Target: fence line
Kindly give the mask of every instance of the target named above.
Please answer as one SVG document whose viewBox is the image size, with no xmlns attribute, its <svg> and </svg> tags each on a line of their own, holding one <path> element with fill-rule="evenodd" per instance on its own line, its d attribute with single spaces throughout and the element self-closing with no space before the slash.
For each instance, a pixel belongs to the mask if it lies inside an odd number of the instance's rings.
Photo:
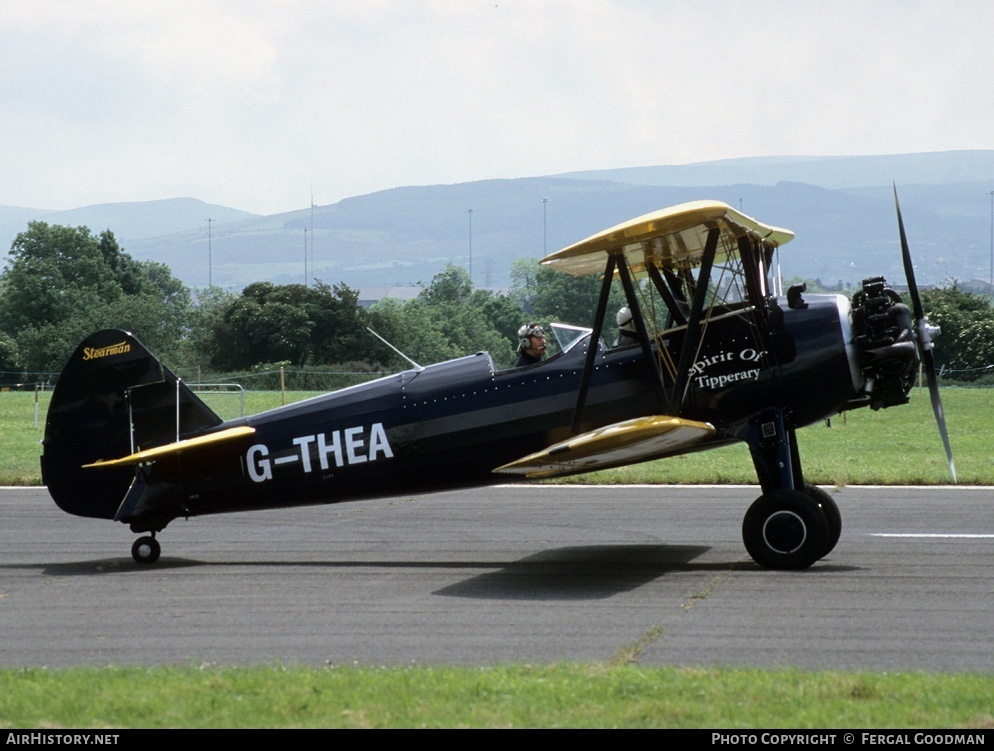
<svg viewBox="0 0 994 751">
<path fill-rule="evenodd" d="M 398 371 L 331 370 L 311 370 L 281 369 L 252 372 L 219 374 L 203 377 L 198 373 L 181 369 L 176 372 L 187 385 L 194 389 L 207 385 L 220 385 L 233 382 L 253 382 L 256 390 L 281 390 L 281 386 L 294 390 L 330 390 L 393 374 Z M 29 391 L 37 389 L 50 390 L 54 388 L 60 375 L 58 372 L 0 371 L 0 390 L 9 391 L 16 390 Z M 249 384 L 237 384 L 242 388 Z"/>
</svg>

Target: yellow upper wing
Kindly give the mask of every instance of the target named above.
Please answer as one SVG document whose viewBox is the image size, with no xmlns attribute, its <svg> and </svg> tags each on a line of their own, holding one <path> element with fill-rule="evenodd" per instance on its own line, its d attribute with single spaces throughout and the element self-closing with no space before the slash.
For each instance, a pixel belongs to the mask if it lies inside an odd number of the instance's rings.
<svg viewBox="0 0 994 751">
<path fill-rule="evenodd" d="M 603 272 L 607 253 L 623 252 L 633 270 L 639 271 L 649 261 L 658 267 L 679 268 L 699 264 L 710 229 L 717 228 L 720 232 L 717 261 L 737 251 L 737 239 L 746 234 L 771 245 L 778 246 L 790 241 L 794 236 L 791 231 L 763 224 L 719 201 L 697 201 L 678 205 L 632 219 L 547 256 L 541 263 L 577 276 Z"/>
</svg>

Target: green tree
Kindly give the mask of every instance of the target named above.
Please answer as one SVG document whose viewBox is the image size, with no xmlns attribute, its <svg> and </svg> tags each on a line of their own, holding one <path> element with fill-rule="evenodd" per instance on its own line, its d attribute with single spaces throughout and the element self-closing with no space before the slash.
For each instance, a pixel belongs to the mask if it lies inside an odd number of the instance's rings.
<svg viewBox="0 0 994 751">
<path fill-rule="evenodd" d="M 418 298 L 430 305 L 460 304 L 467 302 L 473 292 L 473 286 L 468 272 L 463 268 L 449 263 L 443 271 L 436 274 L 429 286 L 423 288 Z"/>
<path fill-rule="evenodd" d="M 13 338 L 0 333 L 0 374 L 11 374 L 18 369 L 19 361 L 17 345 Z M 4 375 L 0 375 L 1 381 Z"/>
<path fill-rule="evenodd" d="M 532 259 L 519 259 L 511 269 L 511 295 L 529 314 L 532 319 L 545 323 L 553 321 L 580 326 L 593 326 L 602 283 L 600 275 L 575 277 L 558 270 L 540 265 Z M 614 282 L 611 289 L 606 318 L 606 334 L 613 334 L 614 315 L 625 303 L 624 292 L 619 282 Z"/>
<path fill-rule="evenodd" d="M 929 322 L 941 328 L 941 334 L 934 339 L 934 357 L 938 366 L 957 371 L 954 376 L 963 380 L 972 380 L 981 375 L 994 363 L 994 311 L 987 296 L 974 294 L 961 290 L 954 281 L 949 287 L 921 291 L 922 304 Z"/>
<path fill-rule="evenodd" d="M 210 367 L 218 359 L 220 346 L 224 336 L 224 312 L 234 302 L 236 295 L 219 287 L 208 287 L 197 291 L 195 303 L 191 309 L 189 319 L 189 333 L 183 343 L 183 350 L 176 364 L 188 367 Z"/>
<path fill-rule="evenodd" d="M 376 340 L 368 332 L 369 314 L 358 305 L 358 292 L 342 284 L 331 286 L 318 282 L 313 288 L 298 284 L 276 285 L 268 282 L 257 282 L 246 287 L 240 295 L 216 301 L 202 319 L 208 331 L 198 341 L 198 351 L 206 355 L 211 366 L 223 370 L 242 370 L 261 363 L 289 362 L 296 366 L 337 364 L 362 361 L 377 365 L 385 360 L 387 356 L 379 351 Z"/>
<path fill-rule="evenodd" d="M 0 327 L 16 341 L 23 367 L 31 371 L 58 370 L 81 338 L 96 328 L 120 327 L 131 331 L 148 346 L 168 357 L 176 351 L 185 331 L 190 304 L 189 291 L 160 263 L 136 261 L 121 249 L 110 229 L 95 238 L 87 227 L 73 228 L 33 221 L 13 242 L 8 258 L 7 267 L 0 278 Z"/>
<path fill-rule="evenodd" d="M 369 332 L 370 317 L 368 312 L 359 305 L 359 292 L 342 283 L 329 286 L 321 282 L 317 282 L 305 304 L 305 309 L 316 325 L 311 338 L 314 362 L 325 364 L 337 364 L 360 361 L 381 365 L 387 358 L 379 353 L 378 342 Z"/>
<path fill-rule="evenodd" d="M 294 293 L 268 282 L 257 282 L 248 286 L 223 312 L 213 366 L 223 370 L 242 370 L 259 363 L 273 363 L 287 361 L 297 365 L 303 364 L 307 357 L 314 323 L 298 305 L 293 304 Z"/>
<path fill-rule="evenodd" d="M 517 329 L 525 319 L 525 312 L 510 297 L 487 290 L 474 290 L 466 269 L 450 264 L 424 288 L 416 299 L 402 303 L 396 300 L 380 301 L 372 311 L 377 332 L 412 359 L 423 365 L 484 351 L 490 352 L 499 368 L 513 365 Z"/>
<path fill-rule="evenodd" d="M 422 300 L 417 299 L 404 302 L 394 299 L 386 299 L 377 303 L 372 311 L 374 318 L 374 330 L 406 356 L 421 365 L 425 365 L 451 359 L 468 353 L 459 350 L 450 338 L 445 321 Z M 387 357 L 388 365 L 405 367 L 398 355 L 392 353 Z M 385 353 L 390 349 L 381 343 L 380 347 Z"/>
</svg>

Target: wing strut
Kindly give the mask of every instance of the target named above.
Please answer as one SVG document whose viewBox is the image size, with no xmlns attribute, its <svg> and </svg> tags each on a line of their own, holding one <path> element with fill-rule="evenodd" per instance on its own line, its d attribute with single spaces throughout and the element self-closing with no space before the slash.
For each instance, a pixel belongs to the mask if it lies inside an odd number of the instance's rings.
<svg viewBox="0 0 994 751">
<path fill-rule="evenodd" d="M 689 383 L 691 363 L 697 348 L 704 305 L 708 290 L 708 283 L 716 253 L 720 232 L 716 226 L 709 231 L 703 252 L 691 309 L 678 363 L 673 399 L 681 401 Z"/>
<path fill-rule="evenodd" d="M 592 331 L 588 341 L 588 346 L 571 427 L 572 433 L 575 436 L 579 434 L 583 411 L 597 352 L 599 340 L 605 315 L 616 263 L 616 257 L 609 252 L 606 265 Z"/>
<path fill-rule="evenodd" d="M 660 408 L 665 410 L 671 402 L 664 389 L 662 376 L 657 357 L 653 351 L 643 315 L 636 294 L 627 262 L 623 255 L 608 253 L 599 299 L 594 320 L 594 326 L 591 333 L 571 428 L 572 435 L 577 436 L 580 431 L 583 412 L 597 353 L 597 347 L 607 309 L 611 286 L 616 269 L 621 280 L 632 315 L 642 350 L 653 368 L 654 386 Z"/>
<path fill-rule="evenodd" d="M 647 263 L 646 269 L 658 292 L 663 300 L 673 319 L 674 325 L 678 326 L 685 325 L 687 322 L 685 314 L 681 305 L 671 290 L 666 280 L 663 278 L 655 264 Z"/>
<path fill-rule="evenodd" d="M 757 242 L 755 246 L 752 239 L 747 235 L 743 235 L 738 242 L 740 256 L 746 280 L 747 290 L 756 303 L 756 309 L 762 316 L 765 312 L 767 307 L 757 303 L 767 297 L 764 267 L 766 262 L 761 243 Z"/>
<path fill-rule="evenodd" d="M 651 363 L 654 379 L 654 389 L 656 393 L 658 403 L 662 409 L 670 410 L 672 400 L 666 393 L 663 385 L 664 381 L 657 355 L 653 352 L 643 313 L 640 308 L 627 260 L 622 255 L 618 261 L 618 268 L 619 274 L 633 318 L 641 347 L 646 358 Z M 665 345 L 660 341 L 656 345 L 661 348 Z"/>
</svg>

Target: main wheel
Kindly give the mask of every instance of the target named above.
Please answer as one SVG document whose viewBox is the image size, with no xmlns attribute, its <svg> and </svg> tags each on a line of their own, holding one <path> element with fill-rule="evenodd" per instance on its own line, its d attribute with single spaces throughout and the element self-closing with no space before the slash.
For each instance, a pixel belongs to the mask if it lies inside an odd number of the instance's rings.
<svg viewBox="0 0 994 751">
<path fill-rule="evenodd" d="M 825 515 L 828 524 L 829 538 L 827 549 L 823 552 L 822 557 L 828 555 L 834 548 L 840 539 L 842 527 L 841 514 L 837 504 L 828 492 L 812 484 L 806 483 L 803 491 L 818 503 Z"/>
<path fill-rule="evenodd" d="M 829 527 L 826 515 L 812 497 L 800 491 L 788 490 L 777 490 L 762 495 L 751 506 L 744 517 L 742 532 L 746 549 L 754 560 L 764 568 L 797 570 L 807 568 L 824 555 L 829 545 Z"/>
<path fill-rule="evenodd" d="M 160 545 L 154 537 L 148 536 L 139 538 L 135 541 L 132 547 L 132 556 L 137 563 L 144 564 L 151 564 L 156 562 L 160 556 L 161 550 Z"/>
</svg>

